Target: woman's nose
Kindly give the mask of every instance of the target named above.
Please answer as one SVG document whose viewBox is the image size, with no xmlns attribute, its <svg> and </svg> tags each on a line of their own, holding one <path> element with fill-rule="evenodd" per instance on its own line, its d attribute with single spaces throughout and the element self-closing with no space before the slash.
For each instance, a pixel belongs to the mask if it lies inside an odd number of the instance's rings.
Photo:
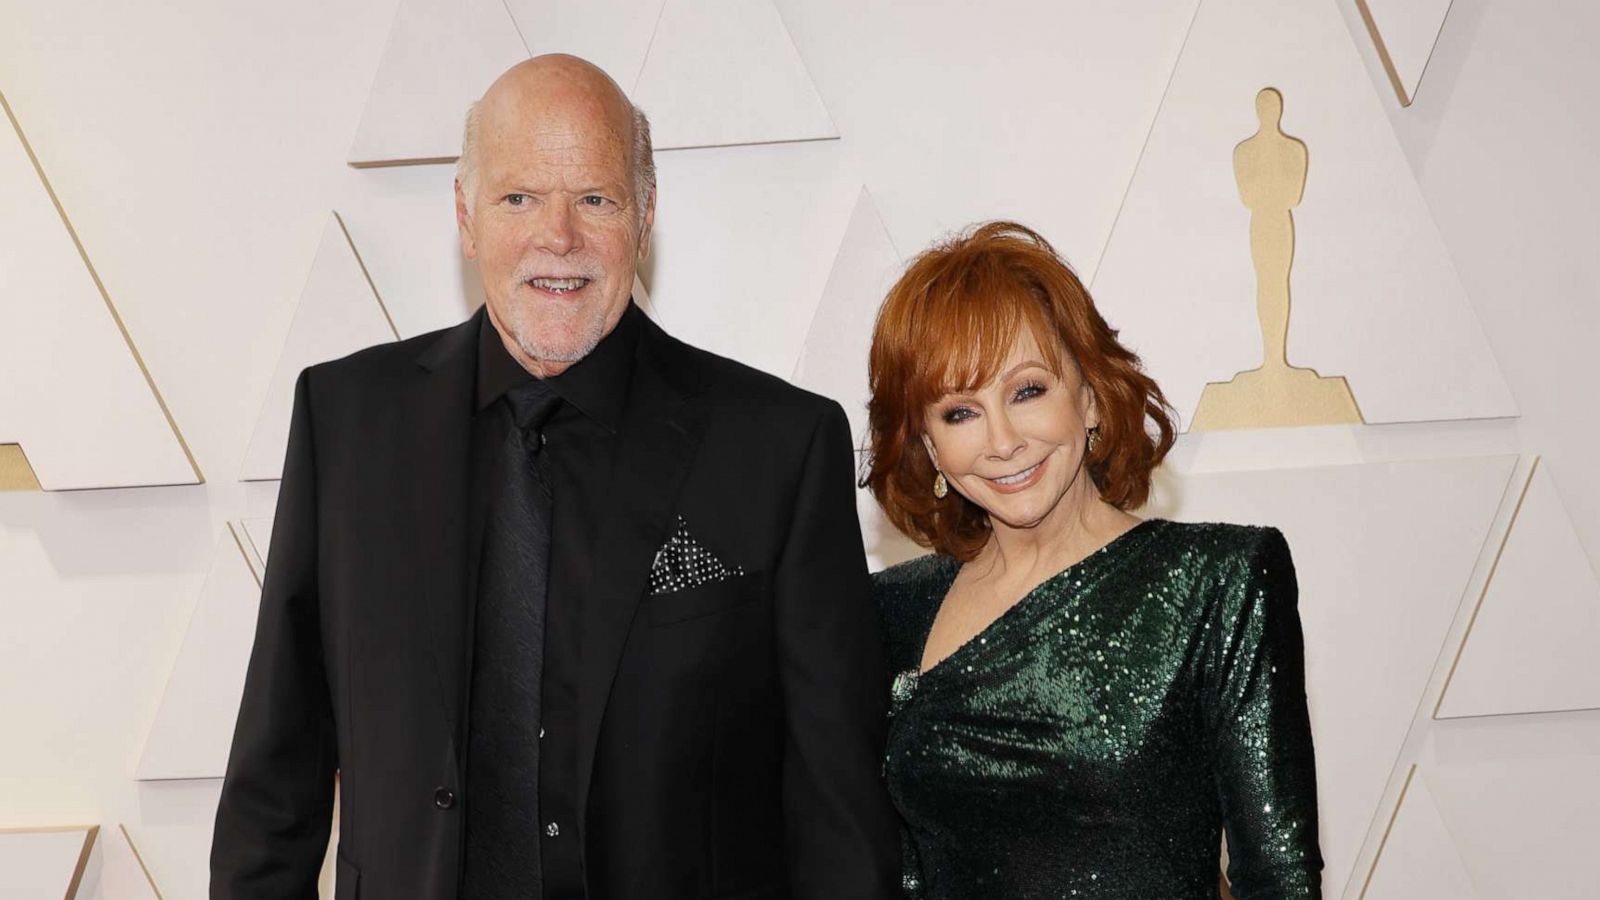
<svg viewBox="0 0 1600 900">
<path fill-rule="evenodd" d="M 991 414 L 988 418 L 990 447 L 993 454 L 1000 459 L 1008 459 L 1015 455 L 1026 443 L 1005 412 L 1001 411 Z"/>
</svg>

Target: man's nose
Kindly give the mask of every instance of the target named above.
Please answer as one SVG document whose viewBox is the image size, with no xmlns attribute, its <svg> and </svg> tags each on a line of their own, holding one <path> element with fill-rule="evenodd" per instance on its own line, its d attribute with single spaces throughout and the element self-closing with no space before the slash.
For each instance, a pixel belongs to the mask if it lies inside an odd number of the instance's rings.
<svg viewBox="0 0 1600 900">
<path fill-rule="evenodd" d="M 539 218 L 534 239 L 536 246 L 556 255 L 563 255 L 582 247 L 581 233 L 577 227 L 575 212 L 568 203 L 550 203 Z"/>
</svg>

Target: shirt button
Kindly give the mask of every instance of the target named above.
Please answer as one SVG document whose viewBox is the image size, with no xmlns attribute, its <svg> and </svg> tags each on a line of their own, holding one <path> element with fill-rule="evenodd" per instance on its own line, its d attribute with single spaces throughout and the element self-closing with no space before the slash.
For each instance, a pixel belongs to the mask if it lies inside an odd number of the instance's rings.
<svg viewBox="0 0 1600 900">
<path fill-rule="evenodd" d="M 445 810 L 453 808 L 455 804 L 456 798 L 453 792 L 443 787 L 440 787 L 435 790 L 433 798 L 436 807 Z"/>
<path fill-rule="evenodd" d="M 545 831 L 547 836 L 553 838 L 559 836 L 560 832 L 558 823 L 555 822 L 551 822 L 546 825 Z"/>
</svg>

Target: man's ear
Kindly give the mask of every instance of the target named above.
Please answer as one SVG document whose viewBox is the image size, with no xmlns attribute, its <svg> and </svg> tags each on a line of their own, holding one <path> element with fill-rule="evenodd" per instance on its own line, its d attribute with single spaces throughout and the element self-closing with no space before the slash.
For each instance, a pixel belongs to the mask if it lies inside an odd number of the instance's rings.
<svg viewBox="0 0 1600 900">
<path fill-rule="evenodd" d="M 465 257 L 470 260 L 475 259 L 477 255 L 473 219 L 467 208 L 465 195 L 459 178 L 454 185 L 456 216 L 462 252 Z"/>
<path fill-rule="evenodd" d="M 638 246 L 637 260 L 642 261 L 648 257 L 650 251 L 655 211 L 656 191 L 652 188 L 645 203 Z"/>
</svg>

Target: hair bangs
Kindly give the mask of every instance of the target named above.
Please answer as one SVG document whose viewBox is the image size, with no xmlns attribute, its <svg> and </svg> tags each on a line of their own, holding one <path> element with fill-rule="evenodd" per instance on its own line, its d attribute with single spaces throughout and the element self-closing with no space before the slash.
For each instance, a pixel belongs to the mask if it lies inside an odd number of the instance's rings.
<svg viewBox="0 0 1600 900">
<path fill-rule="evenodd" d="M 956 278 L 938 279 L 927 286 L 919 312 L 917 348 L 913 364 L 912 380 L 919 403 L 925 405 L 947 394 L 970 393 L 997 377 L 1024 332 L 1034 341 L 1049 368 L 1060 377 L 1065 362 L 1056 329 L 1039 299 L 1039 291 L 1020 273 L 995 264 L 994 260 L 982 258 L 955 272 Z"/>
</svg>

